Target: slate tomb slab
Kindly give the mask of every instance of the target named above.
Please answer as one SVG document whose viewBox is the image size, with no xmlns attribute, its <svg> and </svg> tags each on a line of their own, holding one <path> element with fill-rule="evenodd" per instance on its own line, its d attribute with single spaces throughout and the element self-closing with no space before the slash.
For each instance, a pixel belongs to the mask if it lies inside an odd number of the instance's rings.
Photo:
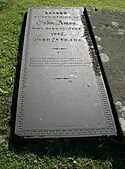
<svg viewBox="0 0 125 169">
<path fill-rule="evenodd" d="M 95 72 L 89 45 L 86 39 L 85 34 L 86 25 L 82 22 L 81 17 L 83 14 L 84 8 L 42 8 L 30 8 L 28 12 L 24 42 L 19 87 L 17 105 L 16 117 L 15 134 L 20 137 L 29 138 L 76 137 L 88 137 L 105 136 L 103 135 L 112 136 L 116 135 L 116 130 L 107 93 L 101 72 L 97 76 Z"/>
</svg>

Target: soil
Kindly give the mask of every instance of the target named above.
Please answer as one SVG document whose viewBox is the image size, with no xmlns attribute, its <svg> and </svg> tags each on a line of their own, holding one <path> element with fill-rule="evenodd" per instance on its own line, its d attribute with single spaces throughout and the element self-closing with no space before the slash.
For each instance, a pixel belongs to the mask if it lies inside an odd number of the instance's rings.
<svg viewBox="0 0 125 169">
<path fill-rule="evenodd" d="M 93 65 L 93 69 L 95 73 L 96 76 L 100 76 L 101 71 L 100 68 L 99 64 L 98 59 L 95 48 L 94 47 L 93 42 L 91 38 L 90 31 L 89 33 L 89 28 L 85 17 L 83 14 L 81 17 L 82 22 L 85 27 L 84 28 L 84 36 L 86 39 L 88 43 L 90 55 L 92 60 Z"/>
</svg>

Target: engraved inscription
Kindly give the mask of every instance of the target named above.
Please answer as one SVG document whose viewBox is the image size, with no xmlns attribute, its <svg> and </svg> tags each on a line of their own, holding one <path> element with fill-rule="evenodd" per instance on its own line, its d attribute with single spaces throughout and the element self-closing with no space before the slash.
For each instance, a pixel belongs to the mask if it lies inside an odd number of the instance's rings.
<svg viewBox="0 0 125 169">
<path fill-rule="evenodd" d="M 43 58 L 45 57 L 41 58 L 30 58 L 30 66 L 35 67 L 75 67 L 84 66 L 89 64 L 92 62 L 83 62 L 83 59 L 79 58 L 81 57 L 76 58 L 72 57 L 73 58 L 67 58 L 59 57 L 61 58 L 47 57 Z"/>
<path fill-rule="evenodd" d="M 42 38 L 44 39 L 36 37 L 32 40 L 35 42 L 38 41 L 36 42 L 45 41 L 43 42 L 47 41 L 54 42 L 59 42 L 57 41 L 62 42 L 67 42 L 68 41 L 69 42 L 74 41 L 75 42 L 82 41 L 82 39 L 81 38 L 77 39 L 79 38 L 69 38 L 71 39 L 65 38 Z"/>
<path fill-rule="evenodd" d="M 38 30 L 36 31 L 40 30 L 44 30 L 42 29 L 47 30 L 63 30 L 64 31 L 71 30 L 75 31 L 74 30 L 78 31 L 82 29 L 79 27 L 44 27 L 46 28 L 41 27 L 37 27 L 33 26 L 32 29 L 34 30 Z"/>
<path fill-rule="evenodd" d="M 67 44 L 71 43 L 75 46 L 75 43 L 80 43 L 84 40 L 83 35 L 83 26 L 81 22 L 78 21 L 82 19 L 80 15 L 71 15 L 66 11 L 51 11 L 47 10 L 45 11 L 44 11 L 39 14 L 34 14 L 33 18 L 33 22 L 31 27 L 32 31 L 32 38 L 31 38 L 33 45 L 42 47 L 42 46 L 46 47 L 46 43 L 51 45 L 46 48 L 51 50 L 51 54 L 48 56 L 45 51 L 44 54 L 40 56 L 36 56 L 36 58 L 30 58 L 30 66 L 35 68 L 36 67 L 53 67 L 51 68 L 58 67 L 78 67 L 86 65 L 81 57 L 77 57 L 73 55 L 69 58 L 60 57 L 60 51 L 62 54 L 64 50 L 66 52 L 70 50 L 67 48 Z M 52 52 L 56 52 L 56 57 L 52 57 L 55 53 Z M 43 33 L 46 32 L 46 34 Z"/>
</svg>

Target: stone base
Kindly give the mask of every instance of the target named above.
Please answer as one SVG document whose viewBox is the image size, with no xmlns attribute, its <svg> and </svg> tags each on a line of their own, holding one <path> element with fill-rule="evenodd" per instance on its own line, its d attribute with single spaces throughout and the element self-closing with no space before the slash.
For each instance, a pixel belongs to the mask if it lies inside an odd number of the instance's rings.
<svg viewBox="0 0 125 169">
<path fill-rule="evenodd" d="M 93 35 L 93 41 L 95 41 L 95 47 L 96 45 L 98 55 L 106 78 L 109 90 L 108 93 L 110 94 L 110 98 L 109 98 L 113 104 L 112 106 L 114 115 L 115 116 L 118 133 L 120 135 L 121 135 L 125 136 L 125 23 L 124 21 L 125 17 L 125 13 L 123 12 L 108 11 L 99 9 L 86 9 L 86 16 L 88 16 L 88 21 L 90 25 L 91 32 Z"/>
</svg>

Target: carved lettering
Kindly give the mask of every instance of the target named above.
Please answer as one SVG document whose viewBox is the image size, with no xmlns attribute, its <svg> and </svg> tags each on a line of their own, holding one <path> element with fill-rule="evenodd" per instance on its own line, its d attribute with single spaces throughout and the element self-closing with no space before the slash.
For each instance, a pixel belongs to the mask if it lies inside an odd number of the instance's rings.
<svg viewBox="0 0 125 169">
<path fill-rule="evenodd" d="M 71 41 L 78 42 L 83 40 L 80 38 L 40 38 L 36 37 L 38 38 L 33 38 L 34 43 L 35 42 L 46 41 L 57 42 L 55 41 L 66 42 L 68 41 L 69 43 Z"/>
<path fill-rule="evenodd" d="M 42 58 L 40 57 L 38 58 L 30 58 L 30 66 L 33 67 L 70 67 L 68 66 L 73 67 L 77 67 L 81 66 L 85 65 L 84 66 L 89 64 L 92 62 L 83 62 L 83 60 L 82 59 L 78 57 L 79 58 L 69 57 L 71 58 L 56 57 L 58 58 L 50 57 L 46 57 Z"/>
</svg>

